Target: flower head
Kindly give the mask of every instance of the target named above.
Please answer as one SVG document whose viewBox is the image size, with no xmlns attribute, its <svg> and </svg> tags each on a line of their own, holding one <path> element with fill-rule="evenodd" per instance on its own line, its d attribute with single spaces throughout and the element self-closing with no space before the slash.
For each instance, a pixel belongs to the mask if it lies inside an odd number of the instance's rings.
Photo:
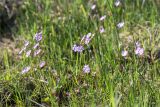
<svg viewBox="0 0 160 107">
<path fill-rule="evenodd" d="M 100 33 L 104 33 L 105 31 L 104 27 L 102 26 L 100 26 L 100 30 L 99 28 Z"/>
<path fill-rule="evenodd" d="M 24 68 L 21 72 L 21 74 L 27 73 L 31 68 L 32 67 L 28 66 Z"/>
<path fill-rule="evenodd" d="M 74 52 L 78 52 L 81 53 L 84 49 L 85 48 L 81 45 L 77 45 L 75 44 L 72 48 L 72 49 Z"/>
<path fill-rule="evenodd" d="M 114 4 L 116 7 L 120 6 L 121 3 L 120 0 L 116 0 Z"/>
<path fill-rule="evenodd" d="M 41 61 L 39 65 L 40 68 L 43 68 L 46 64 L 46 62 L 45 61 Z"/>
<path fill-rule="evenodd" d="M 43 50 L 39 49 L 34 51 L 34 56 L 37 56 L 39 54 L 41 54 L 39 53 Z"/>
<path fill-rule="evenodd" d="M 89 65 L 84 65 L 83 70 L 84 73 L 90 73 L 90 69 Z"/>
<path fill-rule="evenodd" d="M 41 41 L 42 39 L 42 32 L 38 33 L 36 33 L 34 37 L 34 38 L 36 41 L 37 42 Z"/>
<path fill-rule="evenodd" d="M 128 55 L 128 51 L 124 50 L 123 50 L 121 54 L 124 58 L 125 57 Z"/>
<path fill-rule="evenodd" d="M 28 46 L 30 42 L 27 40 L 24 42 L 24 46 L 27 47 Z"/>
<path fill-rule="evenodd" d="M 121 22 L 117 24 L 117 26 L 119 29 L 123 27 L 124 26 L 124 22 Z"/>
<path fill-rule="evenodd" d="M 29 57 L 31 53 L 31 50 L 28 50 L 26 53 L 26 57 Z"/>
<path fill-rule="evenodd" d="M 100 16 L 100 21 L 103 21 L 106 17 L 106 15 L 105 15 L 101 17 Z"/>
<path fill-rule="evenodd" d="M 95 4 L 91 6 L 92 11 L 93 10 L 97 7 L 96 6 Z"/>
<path fill-rule="evenodd" d="M 144 54 L 144 48 L 138 47 L 137 47 L 135 51 L 135 54 L 141 56 Z"/>
<path fill-rule="evenodd" d="M 37 43 L 33 46 L 33 49 L 35 49 L 39 46 L 39 42 Z"/>
<path fill-rule="evenodd" d="M 88 45 L 92 38 L 93 38 L 94 34 L 90 33 L 88 33 L 88 34 L 83 36 L 81 40 L 81 42 L 84 42 L 84 44 Z"/>
</svg>

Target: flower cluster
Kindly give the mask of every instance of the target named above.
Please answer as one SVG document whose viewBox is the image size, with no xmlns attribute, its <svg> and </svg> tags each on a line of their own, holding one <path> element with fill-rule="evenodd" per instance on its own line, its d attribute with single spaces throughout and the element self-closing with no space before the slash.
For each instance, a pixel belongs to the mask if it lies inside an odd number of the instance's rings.
<svg viewBox="0 0 160 107">
<path fill-rule="evenodd" d="M 136 42 L 135 54 L 139 56 L 142 56 L 144 54 L 144 50 L 141 46 L 139 42 Z M 121 53 L 122 57 L 127 58 L 127 57 L 129 53 L 125 48 L 124 51 L 123 49 Z M 117 24 L 117 28 L 119 29 L 123 28 L 125 23 L 122 21 Z M 114 4 L 116 6 L 114 7 L 119 7 L 121 5 L 121 1 L 120 0 L 116 0 Z M 131 41 L 129 37 L 128 40 L 129 41 Z"/>
<path fill-rule="evenodd" d="M 87 47 L 94 36 L 95 35 L 91 33 L 87 33 L 89 34 L 83 36 L 80 42 L 80 45 L 74 44 L 72 48 L 73 51 L 76 52 L 80 53 L 83 52 L 84 48 L 84 45 L 87 45 Z M 89 65 L 84 65 L 83 70 L 84 73 L 89 73 L 90 72 L 90 68 Z M 103 26 L 100 26 L 99 29 L 99 33 L 101 34 L 105 32 L 105 30 Z M 117 24 L 117 26 L 119 29 L 123 27 L 124 26 L 124 22 L 119 22 L 121 23 Z M 104 15 L 102 16 L 101 16 L 99 20 L 102 22 L 106 19 L 106 17 L 108 16 Z M 126 57 L 128 53 L 128 51 L 123 51 L 122 54 L 122 56 Z M 118 0 L 115 2 L 115 6 L 117 7 L 121 4 L 119 0 Z M 95 4 L 91 6 L 91 10 L 95 10 L 96 9 L 96 5 Z"/>
<path fill-rule="evenodd" d="M 24 43 L 24 46 L 20 52 L 19 51 L 19 55 L 23 55 L 21 54 L 24 53 L 26 57 L 27 58 L 32 56 L 35 57 L 39 55 L 42 51 L 42 49 L 40 47 L 40 43 L 42 39 L 42 32 L 38 33 L 36 33 L 34 37 L 34 39 L 36 43 L 36 44 L 32 46 L 34 47 L 31 46 L 29 41 L 27 39 Z M 21 72 L 21 74 L 24 74 L 31 70 L 31 67 L 29 66 L 25 67 L 24 68 Z M 39 65 L 39 68 L 43 68 L 45 66 L 46 62 L 45 61 L 41 61 Z"/>
<path fill-rule="evenodd" d="M 75 44 L 72 48 L 72 49 L 74 52 L 78 52 L 81 53 L 84 49 L 85 48 L 81 45 L 77 45 Z"/>
<path fill-rule="evenodd" d="M 76 52 L 80 53 L 83 52 L 84 48 L 84 45 L 89 45 L 89 44 L 91 40 L 94 36 L 95 35 L 91 33 L 87 33 L 89 34 L 83 36 L 80 42 L 80 45 L 74 44 L 72 48 L 73 51 Z"/>
<path fill-rule="evenodd" d="M 140 43 L 138 42 L 135 43 L 136 47 L 135 45 L 135 52 L 134 50 L 135 54 L 135 55 L 142 56 L 144 55 L 144 48 L 142 48 Z M 127 50 L 123 50 L 121 54 L 122 56 L 126 58 L 128 55 L 128 51 Z"/>
</svg>

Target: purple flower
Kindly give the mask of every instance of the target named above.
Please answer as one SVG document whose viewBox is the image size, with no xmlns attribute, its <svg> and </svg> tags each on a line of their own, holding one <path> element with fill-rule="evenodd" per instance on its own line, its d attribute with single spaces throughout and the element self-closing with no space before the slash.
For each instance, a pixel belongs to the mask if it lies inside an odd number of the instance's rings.
<svg viewBox="0 0 160 107">
<path fill-rule="evenodd" d="M 75 43 L 72 48 L 73 51 L 76 52 L 77 52 L 77 45 Z"/>
<path fill-rule="evenodd" d="M 31 68 L 32 67 L 28 66 L 24 68 L 21 72 L 21 74 L 27 73 Z"/>
<path fill-rule="evenodd" d="M 36 33 L 34 37 L 34 39 L 38 42 L 42 40 L 42 32 L 38 33 Z"/>
<path fill-rule="evenodd" d="M 77 45 L 75 44 L 72 48 L 72 49 L 74 52 L 78 52 L 81 53 L 84 49 L 85 48 L 81 45 Z"/>
<path fill-rule="evenodd" d="M 26 57 L 29 57 L 31 53 L 31 50 L 28 50 L 26 53 Z"/>
<path fill-rule="evenodd" d="M 94 34 L 90 33 L 88 33 L 88 34 L 83 36 L 81 40 L 81 42 L 84 42 L 84 44 L 88 45 L 92 38 L 93 38 Z"/>
<path fill-rule="evenodd" d="M 120 6 L 121 3 L 120 0 L 116 0 L 114 4 L 116 7 Z"/>
<path fill-rule="evenodd" d="M 99 28 L 100 33 L 104 33 L 105 31 L 104 27 L 102 26 L 100 26 L 100 30 Z"/>
<path fill-rule="evenodd" d="M 39 50 L 35 50 L 34 53 L 34 57 L 38 55 L 39 53 L 40 55 L 41 49 L 37 49 Z"/>
<path fill-rule="evenodd" d="M 128 51 L 124 50 L 123 50 L 121 54 L 124 58 L 125 57 L 128 55 Z"/>
<path fill-rule="evenodd" d="M 144 54 L 144 49 L 140 47 L 137 47 L 135 51 L 135 54 L 141 56 Z"/>
<path fill-rule="evenodd" d="M 39 42 L 37 43 L 33 46 L 33 49 L 35 49 L 39 46 Z"/>
<path fill-rule="evenodd" d="M 92 11 L 93 10 L 97 7 L 96 6 L 95 4 L 91 6 Z"/>
<path fill-rule="evenodd" d="M 30 42 L 27 40 L 24 42 L 24 46 L 27 47 L 28 46 Z"/>
<path fill-rule="evenodd" d="M 117 24 L 117 26 L 119 29 L 123 27 L 124 26 L 124 22 L 121 22 Z"/>
<path fill-rule="evenodd" d="M 46 64 L 46 62 L 45 61 L 41 61 L 39 65 L 40 68 L 43 68 Z"/>
<path fill-rule="evenodd" d="M 90 69 L 89 65 L 84 65 L 83 70 L 84 73 L 90 73 Z"/>
<path fill-rule="evenodd" d="M 91 35 L 93 34 L 89 33 L 85 36 L 85 43 L 86 45 L 90 43 L 89 42 L 91 41 Z"/>
<path fill-rule="evenodd" d="M 106 15 L 105 15 L 101 17 L 100 16 L 100 21 L 103 21 L 106 17 Z"/>
</svg>

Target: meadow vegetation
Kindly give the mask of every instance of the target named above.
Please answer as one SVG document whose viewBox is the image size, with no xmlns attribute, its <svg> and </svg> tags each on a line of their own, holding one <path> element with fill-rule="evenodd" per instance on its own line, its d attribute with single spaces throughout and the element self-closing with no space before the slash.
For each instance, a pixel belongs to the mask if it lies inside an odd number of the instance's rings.
<svg viewBox="0 0 160 107">
<path fill-rule="evenodd" d="M 8 50 L 1 51 L 0 64 L 0 106 L 5 107 L 11 106 L 22 107 L 30 107 L 34 106 L 41 107 L 71 106 L 76 107 L 98 107 L 159 107 L 160 105 L 160 16 L 160 12 L 157 4 L 158 0 L 156 2 L 153 0 L 100 0 L 24 0 L 18 11 L 19 13 L 16 19 L 17 29 L 12 29 L 12 35 L 15 45 L 20 50 L 13 55 Z"/>
</svg>

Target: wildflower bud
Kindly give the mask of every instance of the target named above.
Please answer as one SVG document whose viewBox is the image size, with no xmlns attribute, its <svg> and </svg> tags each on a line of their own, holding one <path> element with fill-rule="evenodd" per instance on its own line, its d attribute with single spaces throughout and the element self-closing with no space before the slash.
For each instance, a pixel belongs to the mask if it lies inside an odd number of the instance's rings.
<svg viewBox="0 0 160 107">
<path fill-rule="evenodd" d="M 141 56 L 144 54 L 144 49 L 140 47 L 137 47 L 135 51 L 135 54 Z"/>
<path fill-rule="evenodd" d="M 74 52 L 78 52 L 81 53 L 84 49 L 84 47 L 80 45 L 79 46 L 75 44 L 72 48 L 72 49 Z"/>
<path fill-rule="evenodd" d="M 33 49 L 37 49 L 39 45 L 39 43 L 36 43 L 33 47 Z"/>
</svg>

